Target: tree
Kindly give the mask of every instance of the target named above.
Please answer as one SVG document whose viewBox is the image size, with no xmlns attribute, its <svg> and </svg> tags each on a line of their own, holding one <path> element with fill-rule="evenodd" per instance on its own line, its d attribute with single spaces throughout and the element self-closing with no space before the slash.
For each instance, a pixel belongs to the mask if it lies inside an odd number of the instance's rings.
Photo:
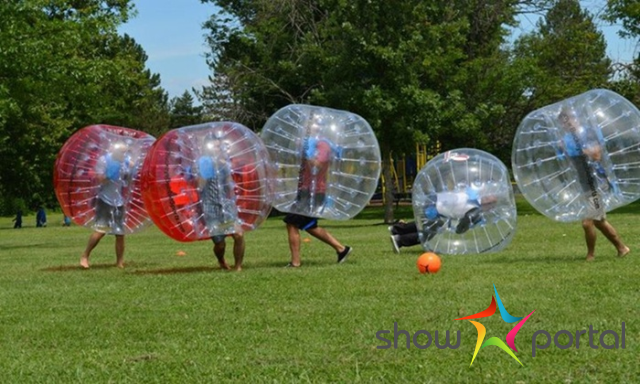
<svg viewBox="0 0 640 384">
<path fill-rule="evenodd" d="M 160 79 L 143 68 L 146 57 L 142 48 L 127 36 L 118 36 L 116 28 L 121 23 L 126 22 L 133 8 L 130 0 L 17 0 L 0 3 L 0 83 L 0 163 L 0 194 L 5 214 L 12 199 L 23 198 L 33 205 L 43 201 L 53 203 L 51 168 L 58 150 L 70 135 L 84 126 L 99 123 L 119 124 L 134 128 L 149 127 L 143 112 L 152 112 L 154 107 L 162 110 L 163 96 L 166 109 L 166 95 L 158 87 Z"/>
<path fill-rule="evenodd" d="M 443 138 L 449 143 L 490 144 L 493 124 L 503 118 L 507 107 L 492 102 L 511 102 L 513 95 L 523 95 L 523 89 L 514 90 L 503 83 L 495 87 L 499 74 L 509 74 L 508 57 L 499 50 L 506 34 L 505 25 L 512 24 L 518 8 L 536 3 L 532 1 L 480 0 L 448 2 L 361 0 L 346 2 L 339 0 L 258 0 L 250 2 L 236 0 L 204 1 L 218 4 L 222 11 L 212 16 L 205 27 L 210 30 L 208 41 L 212 50 L 208 60 L 217 78 L 224 80 L 205 88 L 200 94 L 213 104 L 225 99 L 236 115 L 246 116 L 252 128 L 260 128 L 267 117 L 286 104 L 303 102 L 352 111 L 364 117 L 375 129 L 383 154 L 383 173 L 387 182 L 391 180 L 390 169 L 393 153 L 402 153 L 412 148 L 416 136 L 428 141 Z M 384 220 L 393 220 L 392 200 L 389 196 Z M 499 133 L 502 143 L 507 135 Z M 392 192 L 390 183 L 385 190 Z"/>
<path fill-rule="evenodd" d="M 582 10 L 578 0 L 558 0 L 542 20 L 538 23 L 536 31 L 522 36 L 516 43 L 516 59 L 523 66 L 531 69 L 528 93 L 532 110 L 584 92 L 588 90 L 606 86 L 611 75 L 611 61 L 606 55 L 606 43 L 603 35 L 594 24 L 593 17 L 588 11 Z"/>
<path fill-rule="evenodd" d="M 635 0 L 608 0 L 605 15 L 605 19 L 611 22 L 616 22 L 621 21 L 623 28 L 621 32 L 621 37 L 640 37 L 640 3 Z"/>
<path fill-rule="evenodd" d="M 640 47 L 640 3 L 634 0 L 608 0 L 604 19 L 612 23 L 622 22 L 623 29 L 619 32 L 622 38 L 635 38 Z M 637 106 L 640 106 L 640 52 L 636 52 L 636 56 L 633 62 L 628 64 L 617 63 L 616 67 L 617 73 L 611 84 L 612 89 L 625 97 Z"/>
<path fill-rule="evenodd" d="M 170 103 L 171 111 L 170 116 L 171 114 L 170 128 L 176 128 L 198 124 L 203 122 L 202 106 L 193 106 L 194 98 L 187 90 L 181 95 L 183 96 L 173 98 Z"/>
</svg>

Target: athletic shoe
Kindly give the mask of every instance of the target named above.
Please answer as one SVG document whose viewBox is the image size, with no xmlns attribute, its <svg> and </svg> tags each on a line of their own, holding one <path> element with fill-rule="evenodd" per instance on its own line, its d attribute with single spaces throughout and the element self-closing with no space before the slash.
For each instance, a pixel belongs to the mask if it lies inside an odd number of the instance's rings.
<svg viewBox="0 0 640 384">
<path fill-rule="evenodd" d="M 400 252 L 400 248 L 397 243 L 397 240 L 395 235 L 391 235 L 390 238 L 393 250 L 396 254 L 399 254 Z"/>
<path fill-rule="evenodd" d="M 341 252 L 337 253 L 337 262 L 339 263 L 343 263 L 347 258 L 350 253 L 351 253 L 352 249 L 350 246 L 346 246 L 344 250 Z"/>
</svg>

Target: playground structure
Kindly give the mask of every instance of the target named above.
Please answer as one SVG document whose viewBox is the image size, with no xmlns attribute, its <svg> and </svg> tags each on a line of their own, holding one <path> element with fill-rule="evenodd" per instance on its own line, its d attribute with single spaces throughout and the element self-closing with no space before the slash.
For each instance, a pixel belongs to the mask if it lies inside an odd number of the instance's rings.
<svg viewBox="0 0 640 384">
<path fill-rule="evenodd" d="M 419 171 L 424 167 L 427 162 L 441 152 L 441 142 L 435 141 L 432 145 L 420 144 L 416 144 L 416 151 L 412 154 L 406 154 L 401 157 L 392 156 L 392 176 L 394 200 L 397 204 L 402 200 L 410 199 L 412 190 L 413 182 Z M 385 204 L 386 186 L 384 175 L 381 175 L 381 192 L 377 200 L 382 200 Z"/>
</svg>

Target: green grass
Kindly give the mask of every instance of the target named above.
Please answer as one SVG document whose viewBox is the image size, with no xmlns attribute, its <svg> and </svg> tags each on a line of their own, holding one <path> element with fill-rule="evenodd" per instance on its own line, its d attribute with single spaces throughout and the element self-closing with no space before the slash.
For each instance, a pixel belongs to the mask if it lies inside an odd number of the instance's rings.
<svg viewBox="0 0 640 384">
<path fill-rule="evenodd" d="M 50 213 L 48 228 L 35 228 L 33 216 L 25 217 L 23 230 L 12 230 L 11 218 L 0 218 L 0 383 L 44 382 L 123 383 L 214 382 L 500 382 L 525 383 L 552 382 L 635 382 L 639 376 L 640 334 L 638 287 L 640 245 L 637 234 L 638 203 L 609 214 L 609 218 L 633 251 L 627 259 L 617 259 L 613 247 L 600 235 L 594 263 L 584 263 L 585 247 L 580 224 L 558 224 L 536 213 L 525 203 L 519 202 L 518 230 L 509 248 L 494 255 L 443 256 L 443 269 L 436 275 L 419 275 L 414 263 L 422 250 L 416 247 L 403 250 L 401 255 L 392 254 L 380 207 L 365 210 L 357 219 L 345 222 L 321 221 L 337 238 L 355 248 L 347 264 L 336 265 L 333 251 L 315 239 L 303 245 L 303 269 L 282 269 L 289 259 L 286 233 L 279 217 L 270 218 L 260 230 L 247 234 L 247 251 L 243 273 L 222 272 L 215 267 L 211 242 L 177 243 L 153 228 L 127 238 L 126 269 L 111 268 L 115 260 L 112 237 L 105 238 L 92 255 L 92 270 L 84 271 L 76 267 L 90 231 L 81 227 L 61 227 L 62 216 Z M 522 366 L 497 347 L 483 348 L 470 368 L 477 332 L 470 322 L 452 320 L 487 309 L 493 294 L 494 283 L 509 313 L 520 317 L 536 310 L 515 339 Z M 622 321 L 626 322 L 626 349 L 591 349 L 584 335 L 579 348 L 559 349 L 553 345 L 531 357 L 532 334 L 541 328 L 553 335 L 559 330 L 610 329 L 619 333 Z M 419 330 L 462 332 L 459 349 L 375 348 L 385 344 L 376 338 L 377 330 L 392 330 L 395 324 L 412 334 Z M 487 337 L 504 338 L 512 326 L 497 316 L 478 320 L 487 327 Z M 396 217 L 410 218 L 410 207 L 400 207 Z M 186 257 L 176 257 L 177 250 L 188 252 Z"/>
</svg>

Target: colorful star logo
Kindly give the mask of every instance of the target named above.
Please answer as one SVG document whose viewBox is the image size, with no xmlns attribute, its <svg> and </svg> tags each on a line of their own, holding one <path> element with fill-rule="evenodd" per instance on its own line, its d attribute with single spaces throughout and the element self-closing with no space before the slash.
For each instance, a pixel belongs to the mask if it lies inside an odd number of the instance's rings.
<svg viewBox="0 0 640 384">
<path fill-rule="evenodd" d="M 509 314 L 506 310 L 502 302 L 494 284 L 495 298 L 492 295 L 492 301 L 489 307 L 485 310 L 475 314 L 454 320 L 468 320 L 475 326 L 478 331 L 478 335 L 477 342 L 470 366 L 472 365 L 479 350 L 487 346 L 492 345 L 499 347 L 506 352 L 519 363 L 522 364 L 513 352 L 517 352 L 515 345 L 515 338 L 521 327 L 535 311 L 535 310 L 525 317 L 516 317 Z M 478 319 L 492 316 L 496 310 L 496 298 L 500 313 L 503 320 L 508 323 L 512 323 L 519 322 L 508 333 L 506 337 L 506 343 L 497 337 L 491 337 L 483 343 L 484 338 L 486 334 L 486 328 L 480 323 L 470 319 Z"/>
</svg>

